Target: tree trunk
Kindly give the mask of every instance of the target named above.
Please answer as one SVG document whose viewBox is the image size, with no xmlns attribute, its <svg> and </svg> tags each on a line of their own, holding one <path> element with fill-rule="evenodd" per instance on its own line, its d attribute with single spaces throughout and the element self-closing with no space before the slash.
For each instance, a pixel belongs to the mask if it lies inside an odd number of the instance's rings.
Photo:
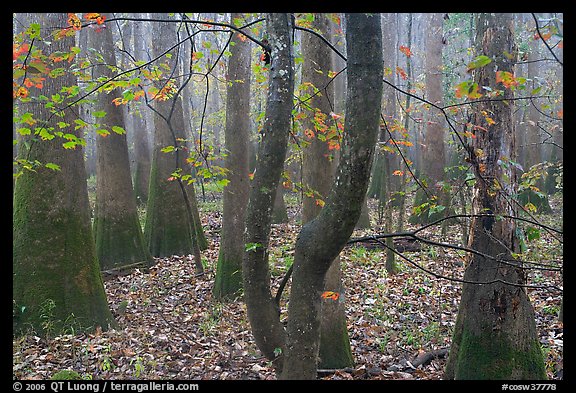
<svg viewBox="0 0 576 393">
<path fill-rule="evenodd" d="M 310 131 L 304 133 L 309 136 L 307 140 L 308 144 L 303 149 L 303 182 L 305 187 L 314 191 L 317 197 L 303 199 L 302 224 L 309 222 L 320 212 L 321 206 L 316 199 L 325 200 L 330 190 L 334 175 L 335 161 L 329 159 L 330 153 L 327 141 L 319 140 L 317 136 L 327 132 L 326 127 L 336 127 L 330 114 L 333 110 L 330 105 L 334 100 L 334 88 L 328 75 L 329 71 L 333 69 L 331 58 L 331 50 L 320 40 L 312 34 L 307 34 L 302 37 L 302 55 L 305 60 L 302 71 L 302 83 L 311 83 L 314 90 L 319 90 L 319 94 L 313 96 L 307 103 L 306 115 L 302 128 Z M 325 290 L 343 295 L 338 301 L 328 298 L 322 300 L 322 309 L 319 357 L 321 369 L 353 367 L 353 362 L 346 321 L 345 308 L 339 256 L 331 265 L 326 277 Z M 311 27 L 325 36 L 330 32 L 329 20 L 326 14 L 317 14 Z"/>
<path fill-rule="evenodd" d="M 297 239 L 289 309 L 285 362 L 282 374 L 282 379 L 316 379 L 317 359 L 319 351 L 320 317 L 321 304 L 326 272 L 349 238 L 358 219 L 367 190 L 374 150 L 379 128 L 383 79 L 381 26 L 379 14 L 358 14 L 346 14 L 347 31 L 346 42 L 348 55 L 346 112 L 345 129 L 339 165 L 335 181 L 324 207 L 316 218 L 304 225 Z"/>
<path fill-rule="evenodd" d="M 476 176 L 473 205 L 474 213 L 485 213 L 489 215 L 473 219 L 470 236 L 470 248 L 494 257 L 488 259 L 473 253 L 470 259 L 464 277 L 461 301 L 445 376 L 450 379 L 546 379 L 546 374 L 543 357 L 537 335 L 534 312 L 528 296 L 522 285 L 526 283 L 526 274 L 520 261 L 514 259 L 511 254 L 518 249 L 515 221 L 507 218 L 497 219 L 489 214 L 517 216 L 509 200 L 515 191 L 517 175 L 514 165 L 499 165 L 507 160 L 515 161 L 514 152 L 515 136 L 512 115 L 513 101 L 484 101 L 475 108 L 473 124 L 484 128 L 476 130 L 470 150 L 470 160 Z M 513 98 L 512 91 L 496 83 L 496 71 L 513 73 L 517 52 L 514 40 L 513 24 L 510 14 L 479 14 L 477 21 L 476 47 L 480 53 L 492 59 L 492 63 L 475 71 L 474 80 L 478 85 L 505 89 L 502 98 Z M 490 125 L 483 113 L 490 113 L 495 123 Z"/>
<path fill-rule="evenodd" d="M 31 326 L 37 332 L 50 333 L 44 323 L 47 315 L 52 319 L 51 332 L 57 334 L 67 327 L 73 327 L 75 332 L 90 331 L 99 326 L 105 329 L 115 325 L 107 300 L 97 260 L 92 236 L 83 152 L 78 144 L 75 149 L 65 149 L 62 144 L 67 141 L 57 136 L 49 140 L 40 140 L 39 135 L 25 136 L 26 143 L 20 144 L 19 156 L 42 164 L 53 163 L 60 166 L 60 171 L 39 167 L 34 171 L 26 171 L 16 180 L 13 203 L 13 326 L 15 331 L 24 332 Z M 30 112 L 36 121 L 35 128 L 51 134 L 50 128 L 82 137 L 81 130 L 74 130 L 75 110 L 56 111 L 32 101 L 19 103 L 22 113 Z M 69 68 L 70 64 L 66 61 L 58 64 L 67 71 L 62 77 L 46 78 L 41 94 L 49 97 L 62 92 L 62 88 L 74 86 L 78 83 Z M 68 26 L 67 15 L 52 13 L 28 13 L 28 21 L 43 26 Z M 59 51 L 67 53 L 75 43 L 73 36 L 60 39 L 50 39 L 50 46 L 38 39 L 34 41 L 34 47 L 43 50 L 46 55 Z M 42 29 L 41 37 L 48 37 L 50 31 Z M 63 108 L 75 98 L 70 98 L 60 104 Z M 58 122 L 70 124 L 64 129 L 59 129 Z"/>
<path fill-rule="evenodd" d="M 181 182 L 173 176 L 174 171 L 181 170 L 183 174 L 189 173 L 185 160 L 187 149 L 181 141 L 185 139 L 183 114 L 181 100 L 174 97 L 165 100 L 154 100 L 153 104 L 155 109 L 154 124 L 155 131 L 154 140 L 154 148 L 151 167 L 149 194 L 144 234 L 152 256 L 162 257 L 177 255 L 195 254 L 197 273 L 200 269 L 199 250 L 207 247 L 207 243 L 199 218 L 194 187 L 185 181 Z M 173 22 L 154 24 L 153 50 L 156 56 L 171 47 L 176 36 L 175 26 Z M 177 70 L 175 63 L 179 57 L 174 52 L 171 58 L 162 57 L 159 61 L 167 63 L 170 71 L 165 73 L 169 76 L 172 70 Z M 165 75 L 156 82 L 159 89 L 166 84 Z M 165 152 L 160 150 L 173 145 L 175 151 Z"/>
<path fill-rule="evenodd" d="M 148 125 L 146 121 L 145 113 L 148 109 L 141 103 L 134 102 L 130 104 L 136 109 L 133 115 L 134 125 L 133 136 L 134 134 L 134 155 L 135 159 L 134 178 L 134 192 L 137 203 L 142 205 L 146 204 L 148 197 L 151 162 L 151 156 L 150 147 L 148 141 Z M 147 61 L 148 57 L 146 51 L 147 34 L 145 32 L 143 23 L 135 23 L 132 31 L 134 40 L 135 52 L 136 60 Z M 137 14 L 137 16 L 142 16 L 142 14 Z"/>
<path fill-rule="evenodd" d="M 294 62 L 292 52 L 292 15 L 275 13 L 266 15 L 267 27 L 271 51 L 271 60 L 265 120 L 262 132 L 262 138 L 258 150 L 256 167 L 251 186 L 249 203 L 247 211 L 245 239 L 246 249 L 244 253 L 242 269 L 243 273 L 244 297 L 248 316 L 257 346 L 267 358 L 273 361 L 273 365 L 277 371 L 282 370 L 283 354 L 285 347 L 285 335 L 284 328 L 279 319 L 280 312 L 270 291 L 270 274 L 268 264 L 268 249 L 272 210 L 286 154 L 288 137 L 291 127 L 291 116 L 294 86 Z"/>
<path fill-rule="evenodd" d="M 422 173 L 427 190 L 417 189 L 414 205 L 418 206 L 424 203 L 430 203 L 429 207 L 421 209 L 420 213 L 414 213 L 410 219 L 410 223 L 431 223 L 441 218 L 446 214 L 445 210 L 430 214 L 430 208 L 437 205 L 446 206 L 449 196 L 442 189 L 441 183 L 444 179 L 445 157 L 444 130 L 444 119 L 443 114 L 434 108 L 430 108 L 426 115 L 427 120 L 422 148 Z M 442 76 L 443 22 L 442 12 L 425 14 L 427 18 L 427 30 L 425 72 L 426 92 L 427 100 L 437 105 L 442 106 L 443 97 Z"/>
<path fill-rule="evenodd" d="M 215 280 L 213 290 L 214 297 L 218 299 L 232 299 L 238 295 L 242 285 L 242 256 L 244 252 L 244 226 L 249 193 L 249 152 L 250 130 L 250 66 L 251 46 L 249 41 L 235 32 L 230 45 L 231 56 L 228 65 L 228 85 L 226 109 L 225 148 L 228 155 L 225 159 L 225 167 L 229 170 L 228 177 L 229 182 L 223 192 L 223 213 L 220 248 Z M 232 24 L 236 18 L 243 18 L 243 14 L 237 13 L 231 13 Z"/>
<path fill-rule="evenodd" d="M 151 266 L 154 262 L 148 250 L 144 244 L 132 186 L 126 133 L 119 134 L 110 129 L 115 126 L 124 127 L 122 107 L 115 105 L 112 100 L 121 96 L 119 91 L 116 89 L 108 93 L 98 93 L 97 110 L 106 112 L 106 117 L 95 119 L 102 123 L 109 134 L 96 136 L 97 150 L 97 189 L 95 215 L 93 224 L 96 248 L 101 270 L 105 271 L 139 263 L 143 266 Z M 116 63 L 111 29 L 108 28 L 98 32 L 93 29 L 87 29 L 81 33 L 88 34 L 88 44 L 102 55 L 106 64 L 97 64 L 93 69 L 93 79 L 102 77 L 109 78 L 115 74 Z"/>
</svg>

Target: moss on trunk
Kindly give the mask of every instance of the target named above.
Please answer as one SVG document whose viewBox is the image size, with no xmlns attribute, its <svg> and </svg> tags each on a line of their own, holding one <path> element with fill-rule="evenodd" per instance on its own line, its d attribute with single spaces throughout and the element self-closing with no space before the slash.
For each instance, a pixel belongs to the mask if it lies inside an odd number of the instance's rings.
<svg viewBox="0 0 576 393">
<path fill-rule="evenodd" d="M 96 243 L 97 256 L 99 261 L 101 270 L 103 271 L 138 263 L 148 267 L 153 265 L 154 261 L 144 244 L 139 222 L 136 214 L 131 214 L 120 217 L 95 217 L 93 226 Z"/>
<path fill-rule="evenodd" d="M 537 341 L 533 341 L 527 348 L 520 350 L 511 340 L 508 334 L 494 334 L 488 331 L 480 335 L 476 335 L 465 327 L 461 333 L 461 338 L 456 366 L 455 379 L 476 380 L 524 380 L 528 379 L 533 380 L 546 379 L 546 375 L 541 348 Z"/>
<path fill-rule="evenodd" d="M 213 296 L 218 299 L 227 300 L 234 300 L 241 295 L 242 283 L 242 254 L 239 254 L 235 257 L 229 256 L 227 257 L 221 252 L 218 259 L 216 273 L 213 290 Z"/>
<path fill-rule="evenodd" d="M 107 303 L 107 299 L 95 254 L 91 228 L 86 212 L 79 212 L 59 206 L 58 202 L 47 195 L 53 194 L 58 199 L 59 192 L 50 193 L 48 190 L 62 187 L 62 182 L 55 183 L 50 187 L 49 177 L 57 175 L 40 170 L 39 173 L 25 173 L 17 180 L 14 195 L 13 231 L 13 302 L 14 308 L 13 323 L 14 331 L 24 333 L 30 328 L 37 332 L 48 334 L 57 334 L 73 327 L 77 331 L 90 331 L 97 326 L 107 329 L 115 324 Z M 41 193 L 37 190 L 45 190 L 48 194 Z"/>
</svg>

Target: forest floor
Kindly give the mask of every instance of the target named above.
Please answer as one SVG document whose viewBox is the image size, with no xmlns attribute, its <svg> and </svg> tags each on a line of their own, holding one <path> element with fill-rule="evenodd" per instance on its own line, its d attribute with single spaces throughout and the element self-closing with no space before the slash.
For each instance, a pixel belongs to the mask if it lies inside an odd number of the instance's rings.
<svg viewBox="0 0 576 393">
<path fill-rule="evenodd" d="M 245 305 L 241 302 L 221 303 L 213 300 L 211 294 L 219 246 L 220 210 L 210 203 L 200 204 L 203 223 L 211 245 L 203 254 L 206 275 L 195 277 L 192 256 L 176 256 L 158 259 L 149 272 L 137 270 L 127 275 L 113 277 L 104 281 L 109 303 L 118 324 L 117 328 L 106 331 L 98 330 L 92 334 L 73 334 L 67 330 L 50 338 L 30 334 L 22 337 L 13 337 L 13 379 L 49 379 L 60 370 L 74 370 L 86 379 L 242 380 L 276 380 L 271 364 L 261 355 L 254 342 L 247 319 Z M 350 342 L 355 362 L 354 367 L 338 370 L 321 370 L 318 378 L 362 380 L 414 379 L 441 380 L 460 299 L 460 282 L 436 278 L 420 269 L 417 264 L 440 275 L 461 278 L 464 270 L 464 253 L 458 250 L 421 247 L 420 251 L 403 253 L 408 259 L 397 258 L 398 274 L 388 274 L 385 268 L 385 249 L 363 245 L 350 245 L 343 250 L 341 258 Z M 557 320 L 561 297 L 556 290 L 528 289 L 533 306 L 549 379 L 562 379 L 563 361 L 563 324 Z M 289 205 L 290 223 L 273 225 L 270 259 L 273 293 L 293 260 L 294 242 L 299 229 L 297 209 Z M 545 264 L 562 261 L 562 246 L 543 230 L 539 239 L 530 241 L 527 255 Z M 460 226 L 452 225 L 444 236 L 434 226 L 420 234 L 432 239 L 460 245 Z M 545 224 L 562 228 L 562 194 L 550 198 L 554 214 L 538 216 Z M 564 286 L 558 272 L 536 271 L 530 274 L 530 284 Z M 380 225 L 374 224 L 371 229 L 356 230 L 353 236 L 384 233 Z M 281 318 L 285 320 L 288 287 L 283 294 L 283 310 Z M 428 356 L 423 364 L 415 367 L 424 357 L 435 353 L 439 356 Z"/>
</svg>

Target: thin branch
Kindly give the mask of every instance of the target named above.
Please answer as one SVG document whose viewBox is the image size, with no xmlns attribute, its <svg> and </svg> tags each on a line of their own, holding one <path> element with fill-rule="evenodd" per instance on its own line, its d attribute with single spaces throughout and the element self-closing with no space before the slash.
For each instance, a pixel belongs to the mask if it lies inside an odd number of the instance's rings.
<svg viewBox="0 0 576 393">
<path fill-rule="evenodd" d="M 540 30 L 538 21 L 536 16 L 535 13 L 531 13 L 532 16 L 534 20 L 537 33 L 542 41 L 543 41 L 545 45 L 552 55 L 557 62 L 562 66 L 563 66 L 563 62 L 557 57 L 553 50 L 549 45 L 545 39 L 544 39 Z"/>
</svg>

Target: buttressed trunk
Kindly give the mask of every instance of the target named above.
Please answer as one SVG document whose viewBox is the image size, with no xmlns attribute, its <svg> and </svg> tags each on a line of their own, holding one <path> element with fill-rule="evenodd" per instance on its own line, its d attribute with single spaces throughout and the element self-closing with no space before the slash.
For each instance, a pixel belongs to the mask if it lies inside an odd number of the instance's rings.
<svg viewBox="0 0 576 393">
<path fill-rule="evenodd" d="M 492 257 L 473 254 L 465 271 L 461 301 L 445 375 L 446 379 L 546 379 L 546 373 L 536 330 L 534 312 L 527 294 L 522 285 L 526 283 L 526 273 L 520 261 L 513 258 L 512 254 L 517 248 L 515 220 L 507 218 L 497 218 L 493 215 L 516 216 L 509 196 L 514 195 L 517 176 L 513 165 L 503 165 L 506 160 L 515 161 L 514 126 L 512 115 L 513 101 L 482 101 L 475 109 L 474 124 L 482 127 L 476 132 L 469 158 L 476 174 L 475 195 L 473 205 L 474 213 L 489 213 L 485 216 L 476 217 L 472 224 L 469 247 Z M 496 72 L 515 72 L 513 67 L 517 52 L 514 42 L 512 19 L 509 14 L 482 14 L 478 17 L 476 44 L 482 53 L 492 59 L 492 63 L 476 70 L 474 80 L 480 86 L 498 87 Z M 508 88 L 503 88 L 503 98 L 513 98 L 513 92 Z M 493 121 L 486 121 L 486 113 L 490 114 Z"/>
<path fill-rule="evenodd" d="M 346 40 L 348 57 L 347 66 L 348 88 L 346 102 L 346 120 L 340 160 L 335 180 L 324 207 L 317 217 L 305 225 L 297 238 L 287 331 L 286 357 L 281 378 L 286 379 L 315 379 L 319 346 L 320 307 L 326 272 L 349 238 L 359 217 L 368 184 L 374 149 L 378 133 L 383 85 L 382 44 L 380 14 L 346 14 L 347 29 Z"/>
</svg>

